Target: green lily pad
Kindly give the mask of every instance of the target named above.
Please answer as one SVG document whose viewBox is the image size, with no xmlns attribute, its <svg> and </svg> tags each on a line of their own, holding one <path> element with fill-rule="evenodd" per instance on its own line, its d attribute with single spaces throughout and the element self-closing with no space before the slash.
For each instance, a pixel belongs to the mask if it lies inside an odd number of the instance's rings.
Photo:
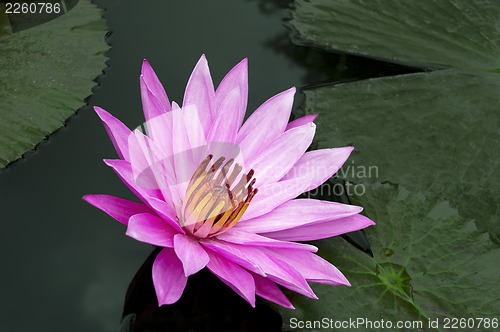
<svg viewBox="0 0 500 332">
<path fill-rule="evenodd" d="M 317 130 L 315 139 L 321 149 L 337 146 L 354 145 L 356 149 L 338 175 L 354 182 L 388 182 L 401 184 L 413 192 L 426 191 L 431 199 L 449 200 L 451 205 L 458 209 L 460 215 L 467 219 L 475 219 L 480 229 L 489 231 L 496 242 L 500 240 L 499 208 L 500 182 L 495 179 L 500 171 L 500 153 L 498 149 L 500 120 L 500 78 L 498 74 L 487 72 L 469 72 L 452 69 L 374 79 L 319 88 L 306 91 L 305 113 L 320 113 L 316 120 Z"/>
<path fill-rule="evenodd" d="M 291 11 L 292 15 L 291 25 L 298 31 L 298 38 L 310 42 L 317 43 L 330 49 L 418 67 L 434 67 L 453 66 L 463 68 L 495 69 L 500 67 L 500 7 L 495 0 L 442 0 L 414 1 L 372 0 L 368 1 L 360 0 L 295 0 L 295 9 Z"/>
<path fill-rule="evenodd" d="M 93 81 L 101 72 L 105 65 L 106 58 L 104 53 L 109 47 L 104 38 L 107 28 L 100 9 L 88 1 L 79 1 L 78 5 L 63 15 L 47 23 L 16 33 L 9 33 L 4 26 L 0 38 L 0 168 L 21 157 L 23 153 L 33 148 L 45 137 L 61 127 L 69 117 L 85 104 L 85 98 L 91 94 L 91 88 L 97 84 Z"/>
<path fill-rule="evenodd" d="M 284 317 L 284 329 L 301 330 L 298 321 L 312 321 L 327 318 L 327 324 L 334 324 L 329 322 L 364 319 L 363 324 L 385 321 L 394 324 L 388 330 L 422 330 L 416 325 L 406 328 L 397 329 L 397 321 L 421 321 L 426 330 L 443 330 L 447 318 L 473 318 L 467 322 L 475 330 L 486 330 L 485 319 L 479 327 L 479 318 L 488 318 L 491 329 L 494 317 L 498 325 L 498 310 L 500 306 L 497 261 L 500 254 L 500 248 L 489 240 L 488 234 L 478 232 L 473 221 L 464 219 L 445 201 L 429 200 L 424 194 L 411 192 L 399 186 L 387 184 L 367 184 L 363 195 L 355 197 L 356 203 L 365 207 L 365 214 L 375 220 L 377 225 L 366 230 L 374 254 L 373 258 L 357 250 L 338 237 L 314 242 L 319 248 L 319 254 L 335 264 L 346 276 L 353 287 L 319 285 L 313 284 L 313 288 L 320 300 L 314 300 L 290 293 L 292 302 L 297 310 L 278 308 Z M 375 325 L 355 325 L 360 330 L 378 330 Z M 439 323 L 438 329 L 429 328 L 429 321 L 436 322 L 436 318 Z"/>
</svg>

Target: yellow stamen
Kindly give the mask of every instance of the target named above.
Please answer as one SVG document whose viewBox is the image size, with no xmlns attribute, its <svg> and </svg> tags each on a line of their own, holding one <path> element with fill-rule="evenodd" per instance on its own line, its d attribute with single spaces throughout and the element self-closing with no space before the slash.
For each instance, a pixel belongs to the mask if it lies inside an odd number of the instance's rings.
<svg viewBox="0 0 500 332">
<path fill-rule="evenodd" d="M 216 235 L 226 231 L 235 225 L 241 218 L 253 198 L 258 190 L 252 188 L 256 181 L 253 177 L 254 171 L 250 170 L 247 174 L 241 174 L 242 168 L 238 163 L 235 164 L 230 175 L 228 177 L 229 171 L 235 160 L 230 158 L 224 165 L 224 157 L 218 158 L 210 167 L 209 164 L 213 157 L 209 155 L 202 161 L 190 180 L 186 193 L 183 205 L 182 225 L 193 235 L 200 238 Z M 233 189 L 230 188 L 240 173 L 241 175 L 240 180 L 234 185 Z"/>
</svg>

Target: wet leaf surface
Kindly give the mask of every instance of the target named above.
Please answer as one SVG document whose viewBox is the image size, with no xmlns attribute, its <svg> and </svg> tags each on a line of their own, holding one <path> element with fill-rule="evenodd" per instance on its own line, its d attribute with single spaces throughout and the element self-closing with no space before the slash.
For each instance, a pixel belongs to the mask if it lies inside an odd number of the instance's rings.
<svg viewBox="0 0 500 332">
<path fill-rule="evenodd" d="M 500 67 L 500 36 L 498 32 L 500 24 L 500 7 L 496 1 L 482 1 L 478 0 L 464 1 L 450 0 L 408 1 L 397 1 L 375 0 L 371 1 L 355 0 L 332 1 L 328 0 L 297 0 L 292 15 L 291 25 L 298 31 L 299 40 L 318 44 L 334 50 L 417 67 L 437 68 L 447 66 L 466 68 L 496 69 Z"/>
<path fill-rule="evenodd" d="M 104 39 L 107 28 L 101 14 L 101 10 L 88 1 L 80 1 L 76 6 L 65 14 L 45 23 L 23 31 L 0 35 L 0 168 L 21 157 L 23 153 L 34 148 L 45 137 L 61 127 L 72 114 L 85 104 L 85 100 L 91 93 L 91 88 L 97 84 L 93 81 L 105 66 L 104 52 L 109 48 Z"/>
</svg>

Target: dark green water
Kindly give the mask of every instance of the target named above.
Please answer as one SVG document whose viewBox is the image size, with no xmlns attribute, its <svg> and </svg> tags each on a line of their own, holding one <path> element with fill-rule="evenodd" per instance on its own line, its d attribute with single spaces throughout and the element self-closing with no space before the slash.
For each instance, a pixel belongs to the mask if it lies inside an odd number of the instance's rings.
<svg viewBox="0 0 500 332">
<path fill-rule="evenodd" d="M 104 193 L 134 199 L 131 193 L 101 160 L 116 155 L 103 127 L 90 106 L 99 105 L 133 128 L 143 122 L 139 86 L 139 75 L 143 57 L 149 60 L 164 85 L 171 100 L 181 102 L 185 85 L 193 68 L 202 53 L 206 54 L 215 84 L 219 83 L 227 71 L 244 57 L 249 57 L 249 98 L 247 115 L 268 98 L 292 86 L 300 88 L 313 85 L 400 73 L 408 69 L 359 58 L 332 54 L 309 47 L 294 45 L 289 38 L 290 32 L 284 24 L 285 12 L 281 9 L 287 2 L 217 0 L 212 1 L 139 1 L 101 0 L 95 2 L 106 9 L 105 15 L 111 33 L 107 40 L 111 45 L 108 66 L 100 77 L 87 106 L 83 107 L 67 124 L 32 152 L 0 173 L 0 201 L 3 263 L 1 277 L 2 331 L 112 331 L 118 328 L 128 286 L 138 269 L 152 250 L 151 246 L 136 241 L 125 236 L 125 227 L 80 199 L 86 193 Z M 299 106 L 302 98 L 299 92 L 296 99 L 295 110 Z"/>
</svg>

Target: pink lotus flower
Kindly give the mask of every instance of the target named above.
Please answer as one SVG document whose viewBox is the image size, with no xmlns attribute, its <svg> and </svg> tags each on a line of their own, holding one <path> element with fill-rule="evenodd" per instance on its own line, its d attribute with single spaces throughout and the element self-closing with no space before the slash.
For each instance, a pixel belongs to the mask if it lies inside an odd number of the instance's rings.
<svg viewBox="0 0 500 332">
<path fill-rule="evenodd" d="M 160 82 L 148 62 L 144 61 L 140 81 L 147 135 L 138 130 L 132 131 L 103 109 L 95 107 L 121 159 L 105 161 L 140 199 L 141 203 L 106 195 L 86 195 L 84 199 L 127 226 L 127 235 L 137 240 L 164 248 L 154 262 L 152 275 L 159 305 L 175 303 L 182 294 L 189 276 L 206 267 L 254 307 L 256 295 L 288 308 L 294 308 L 277 284 L 311 298 L 317 298 L 307 282 L 314 282 L 333 285 L 349 285 L 348 281 L 336 267 L 313 253 L 318 249 L 312 245 L 294 242 L 320 239 L 364 228 L 375 223 L 360 214 L 361 207 L 311 199 L 294 199 L 300 194 L 318 187 L 338 170 L 352 152 L 352 147 L 326 149 L 306 152 L 315 134 L 314 114 L 288 123 L 295 91 L 293 87 L 267 100 L 242 125 L 246 109 L 248 88 L 247 79 L 247 58 L 240 62 L 228 73 L 215 91 L 205 56 L 201 56 L 186 86 L 182 108 L 170 102 Z"/>
</svg>

